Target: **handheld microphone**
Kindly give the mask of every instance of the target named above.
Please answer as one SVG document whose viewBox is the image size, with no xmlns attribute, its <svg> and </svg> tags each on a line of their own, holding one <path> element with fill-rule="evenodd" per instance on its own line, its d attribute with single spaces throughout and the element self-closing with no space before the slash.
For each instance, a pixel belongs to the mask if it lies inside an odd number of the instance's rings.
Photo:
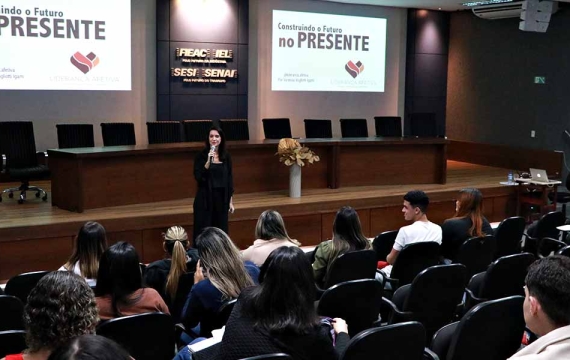
<svg viewBox="0 0 570 360">
<path fill-rule="evenodd" d="M 211 150 L 209 151 L 214 152 L 216 150 L 216 146 L 214 145 L 212 145 L 211 148 Z M 214 158 L 212 155 L 210 158 L 210 162 L 213 163 L 214 159 Z"/>
</svg>

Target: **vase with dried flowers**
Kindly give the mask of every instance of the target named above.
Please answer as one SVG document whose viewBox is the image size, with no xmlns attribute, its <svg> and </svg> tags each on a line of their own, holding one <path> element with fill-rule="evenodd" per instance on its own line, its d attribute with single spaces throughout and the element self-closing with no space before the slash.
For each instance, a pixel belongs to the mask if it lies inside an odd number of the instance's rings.
<svg viewBox="0 0 570 360">
<path fill-rule="evenodd" d="M 290 167 L 289 197 L 297 198 L 301 196 L 301 168 L 307 164 L 312 164 L 319 161 L 320 159 L 316 154 L 307 147 L 301 146 L 299 142 L 290 138 L 284 138 L 279 141 L 277 156 L 279 156 L 279 161 Z"/>
</svg>

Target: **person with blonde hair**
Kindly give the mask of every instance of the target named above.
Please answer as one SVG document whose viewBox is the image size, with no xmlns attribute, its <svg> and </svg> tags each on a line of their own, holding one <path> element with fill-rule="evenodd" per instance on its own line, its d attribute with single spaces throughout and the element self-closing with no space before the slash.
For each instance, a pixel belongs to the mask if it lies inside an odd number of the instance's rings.
<svg viewBox="0 0 570 360">
<path fill-rule="evenodd" d="M 80 229 L 75 239 L 75 244 L 73 252 L 70 258 L 62 267 L 57 270 L 62 271 L 70 271 L 85 278 L 87 282 L 90 286 L 95 286 L 100 259 L 107 246 L 106 241 L 106 232 L 104 227 L 100 224 L 93 221 L 88 221 Z"/>
<path fill-rule="evenodd" d="M 194 284 L 188 296 L 182 314 L 182 322 L 187 330 L 194 329 L 193 332 L 204 337 L 211 337 L 211 331 L 215 329 L 214 325 L 217 313 L 221 306 L 225 301 L 237 298 L 243 289 L 257 283 L 260 269 L 251 262 L 244 263 L 240 252 L 225 232 L 217 228 L 208 227 L 197 237 L 197 248 L 200 256 L 194 277 Z M 199 330 L 196 325 L 200 325 Z"/>
<path fill-rule="evenodd" d="M 277 211 L 271 210 L 267 210 L 262 213 L 258 219 L 255 230 L 255 237 L 257 238 L 252 246 L 242 252 L 243 260 L 253 262 L 256 266 L 261 266 L 273 250 L 282 246 L 293 246 L 297 247 L 301 244 L 297 240 L 291 239 L 287 233 L 283 219 Z"/>
<path fill-rule="evenodd" d="M 149 264 L 145 272 L 145 284 L 156 290 L 170 307 L 174 302 L 178 288 L 179 280 L 182 275 L 195 268 L 199 257 L 196 249 L 190 248 L 190 244 L 187 232 L 182 226 L 171 226 L 166 232 L 162 234 L 163 240 L 163 248 L 167 258 Z"/>
</svg>

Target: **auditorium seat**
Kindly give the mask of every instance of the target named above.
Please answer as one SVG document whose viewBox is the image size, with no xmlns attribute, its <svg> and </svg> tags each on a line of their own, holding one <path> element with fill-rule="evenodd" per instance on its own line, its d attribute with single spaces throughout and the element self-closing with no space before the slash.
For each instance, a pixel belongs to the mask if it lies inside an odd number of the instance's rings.
<svg viewBox="0 0 570 360">
<path fill-rule="evenodd" d="M 459 263 L 464 265 L 467 267 L 469 279 L 476 274 L 486 270 L 493 260 L 493 256 L 495 252 L 496 244 L 495 238 L 491 235 L 487 235 L 482 237 L 473 237 L 467 240 L 460 246 L 455 259 L 452 259 L 454 263 Z"/>
<path fill-rule="evenodd" d="M 9 279 L 6 285 L 5 290 L 5 294 L 17 297 L 25 304 L 27 303 L 27 299 L 29 294 L 34 287 L 41 278 L 49 273 L 48 271 L 38 271 L 34 272 L 30 272 L 17 275 Z"/>
<path fill-rule="evenodd" d="M 24 305 L 20 299 L 14 296 L 6 295 L 0 295 L 0 331 L 13 330 L 24 330 L 23 317 Z"/>
<path fill-rule="evenodd" d="M 161 121 L 157 122 L 146 122 L 147 127 L 148 143 L 151 144 L 178 143 L 183 141 L 182 132 L 182 126 L 180 122 L 176 121 Z"/>
<path fill-rule="evenodd" d="M 123 146 L 136 145 L 136 139 L 135 134 L 134 123 L 120 122 L 114 122 L 110 123 L 101 123 L 102 137 L 104 146 Z"/>
<path fill-rule="evenodd" d="M 25 330 L 10 330 L 6 331 L 0 331 L 0 358 L 13 354 L 19 354 L 23 352 L 27 348 L 25 340 L 26 334 Z"/>
<path fill-rule="evenodd" d="M 399 230 L 394 230 L 390 231 L 383 232 L 375 237 L 372 243 L 373 248 L 377 255 L 377 261 L 387 261 L 387 257 L 390 253 L 392 249 Z"/>
<path fill-rule="evenodd" d="M 266 118 L 262 120 L 265 137 L 265 139 L 274 139 L 291 138 L 292 136 L 290 122 L 289 118 Z"/>
<path fill-rule="evenodd" d="M 182 121 L 184 132 L 184 138 L 186 142 L 205 142 L 208 138 L 210 129 L 213 125 L 213 120 L 185 120 Z"/>
<path fill-rule="evenodd" d="M 438 132 L 436 118 L 436 113 L 411 113 L 410 116 L 410 135 L 418 137 L 436 137 L 439 135 Z"/>
<path fill-rule="evenodd" d="M 402 130 L 401 117 L 395 116 L 377 116 L 373 118 L 375 119 L 375 124 L 376 136 L 381 137 L 402 137 Z"/>
<path fill-rule="evenodd" d="M 0 153 L 6 156 L 5 172 L 10 180 L 22 182 L 19 187 L 4 189 L 0 195 L 0 203 L 2 200 L 2 195 L 7 193 L 9 198 L 12 198 L 14 192 L 20 192 L 18 203 L 21 204 L 26 200 L 26 191 L 34 191 L 37 198 L 41 197 L 43 201 L 47 201 L 47 192 L 41 188 L 34 186 L 30 186 L 29 182 L 33 180 L 46 178 L 50 173 L 48 166 L 38 163 L 38 155 L 36 151 L 33 122 L 29 121 L 8 121 L 6 122 L 0 122 L 0 142 L 1 146 Z"/>
<path fill-rule="evenodd" d="M 570 187 L 570 172 L 569 172 L 566 177 L 565 182 L 565 186 L 568 191 L 564 192 L 560 191 L 556 192 L 556 203 L 561 203 L 562 205 L 562 213 L 566 216 L 567 216 L 566 209 L 566 205 L 570 200 Z M 554 201 L 554 192 L 549 192 L 548 196 L 549 196 L 550 201 Z"/>
<path fill-rule="evenodd" d="M 322 119 L 304 119 L 305 135 L 306 138 L 332 138 L 332 124 L 331 120 Z"/>
<path fill-rule="evenodd" d="M 56 127 L 57 131 L 58 145 L 59 149 L 73 148 L 94 147 L 94 132 L 92 124 L 57 124 Z"/>
<path fill-rule="evenodd" d="M 249 134 L 248 119 L 220 119 L 220 123 L 221 127 L 225 134 L 228 141 L 249 140 Z"/>
<path fill-rule="evenodd" d="M 367 120 L 365 119 L 340 119 L 341 131 L 341 136 L 344 138 L 368 137 L 368 133 Z"/>
<path fill-rule="evenodd" d="M 555 238 L 556 239 L 560 237 L 560 232 L 556 227 L 564 225 L 566 218 L 562 212 L 554 211 L 546 214 L 541 217 L 536 224 L 529 226 L 523 236 L 522 245 L 522 250 L 536 255 L 538 250 L 539 240 L 545 237 Z"/>
<path fill-rule="evenodd" d="M 567 245 L 566 243 L 560 240 L 547 237 L 545 237 L 541 239 L 540 238 L 538 246 L 537 255 L 540 258 L 549 256 L 555 254 Z"/>
<path fill-rule="evenodd" d="M 374 279 L 377 266 L 376 253 L 372 250 L 360 250 L 356 251 L 351 251 L 341 255 L 337 258 L 331 266 L 324 288 L 327 289 L 336 284 L 350 280 L 363 279 Z"/>
<path fill-rule="evenodd" d="M 557 254 L 560 255 L 566 256 L 570 257 L 570 245 L 559 250 Z"/>
<path fill-rule="evenodd" d="M 496 249 L 494 259 L 497 259 L 503 256 L 510 255 L 520 252 L 520 245 L 526 224 L 524 218 L 519 216 L 516 216 L 505 219 L 500 223 L 495 231 Z"/>
</svg>

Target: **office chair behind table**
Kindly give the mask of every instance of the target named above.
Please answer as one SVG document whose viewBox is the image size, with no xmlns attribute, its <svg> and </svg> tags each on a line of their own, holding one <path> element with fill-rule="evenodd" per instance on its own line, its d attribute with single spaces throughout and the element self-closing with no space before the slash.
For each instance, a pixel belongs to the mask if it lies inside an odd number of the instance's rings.
<svg viewBox="0 0 570 360">
<path fill-rule="evenodd" d="M 13 198 L 13 193 L 18 191 L 21 192 L 17 203 L 22 204 L 26 199 L 26 191 L 35 191 L 37 199 L 41 197 L 43 201 L 47 201 L 47 192 L 41 188 L 34 186 L 30 186 L 29 181 L 35 179 L 40 179 L 48 176 L 50 172 L 47 166 L 39 164 L 36 152 L 35 141 L 32 122 L 24 121 L 9 121 L 7 122 L 0 122 L 0 153 L 6 156 L 6 165 L 3 170 L 11 180 L 22 181 L 19 187 L 4 189 L 0 195 L 0 201 L 2 201 L 2 195 L 7 192 L 9 198 Z"/>
</svg>

